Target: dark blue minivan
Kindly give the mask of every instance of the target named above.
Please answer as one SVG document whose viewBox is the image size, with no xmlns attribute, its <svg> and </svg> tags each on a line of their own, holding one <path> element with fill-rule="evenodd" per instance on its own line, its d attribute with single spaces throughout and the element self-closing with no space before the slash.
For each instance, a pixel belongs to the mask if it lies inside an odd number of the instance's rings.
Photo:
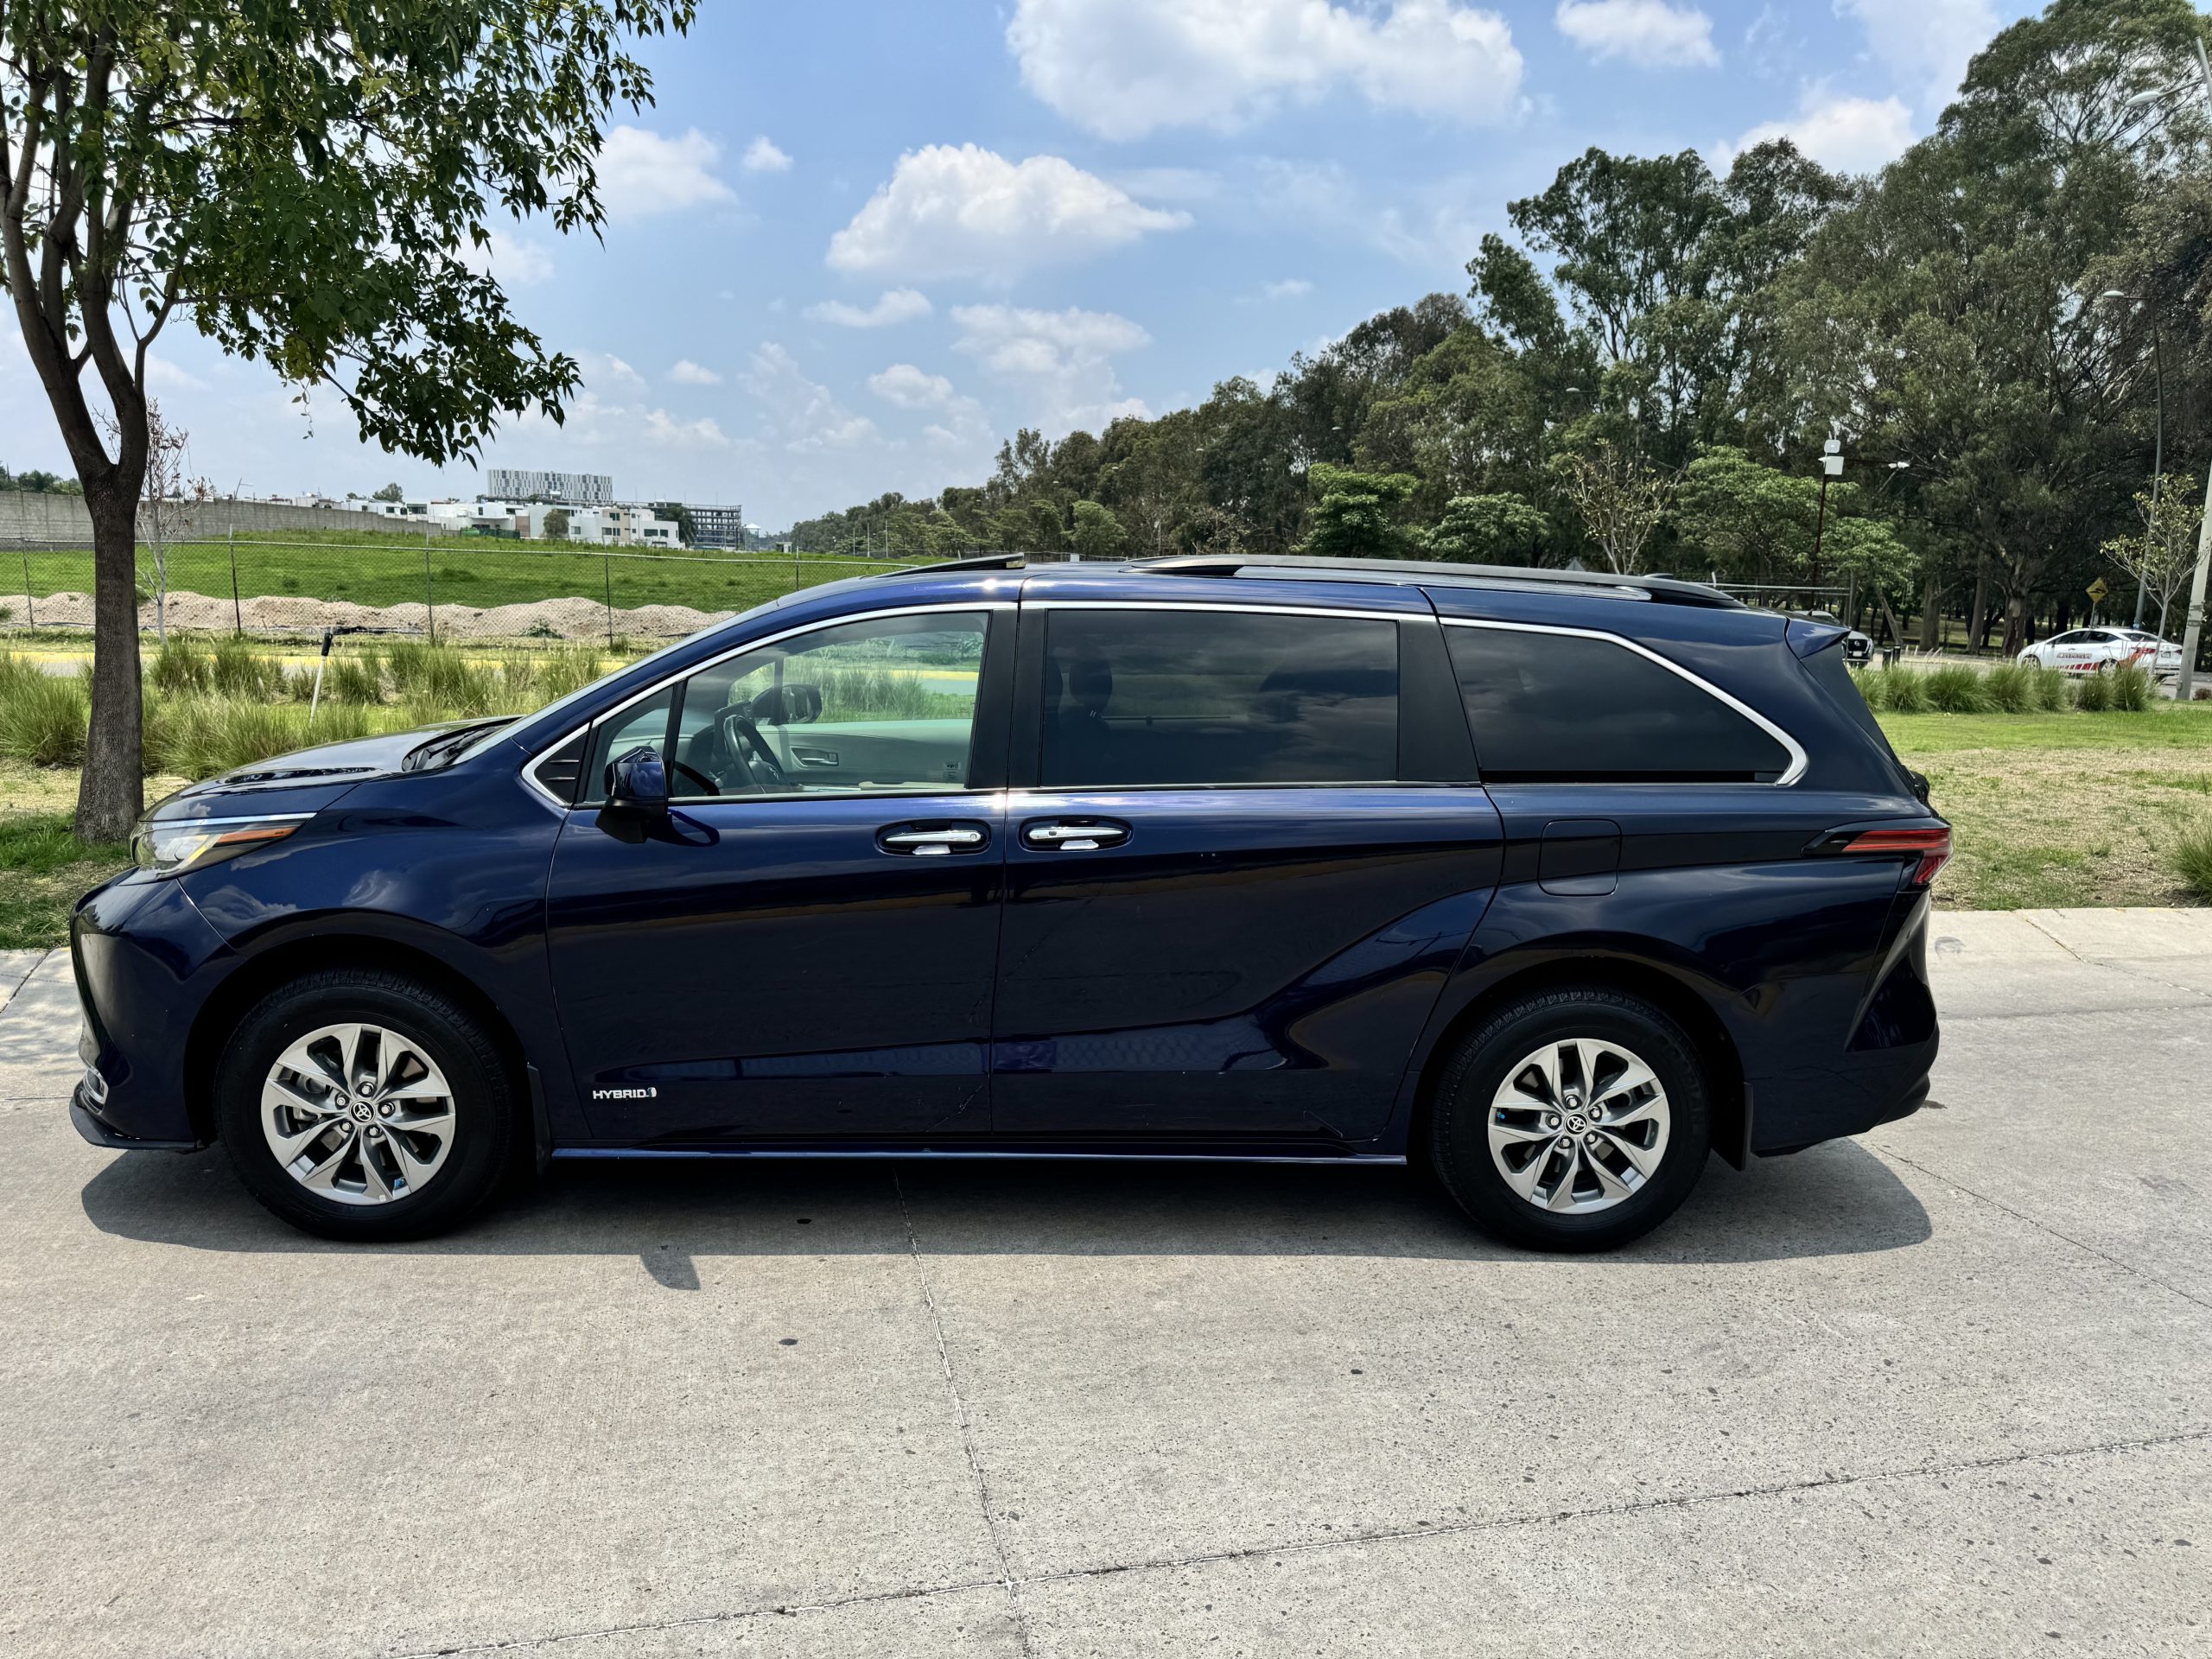
<svg viewBox="0 0 2212 1659">
<path fill-rule="evenodd" d="M 1735 1166 L 1889 1122 L 1923 1103 L 1938 1034 L 1923 957 L 1929 886 L 1950 840 L 1850 682 L 1841 628 L 1745 608 L 1710 588 L 1660 578 L 1385 562 L 1193 557 L 1033 569 L 1002 558 L 856 579 L 797 594 L 670 647 L 532 715 L 326 746 L 232 773 L 169 797 L 141 828 L 135 868 L 82 901 L 72 938 L 87 1029 L 73 1119 L 100 1147 L 194 1150 L 221 1140 L 250 1189 L 284 1220 L 332 1238 L 383 1241 L 450 1229 L 550 1159 L 658 1156 L 1107 1156 L 1421 1164 L 1497 1236 L 1537 1248 L 1599 1249 L 1641 1235 L 1679 1205 L 1713 1151 Z"/>
</svg>

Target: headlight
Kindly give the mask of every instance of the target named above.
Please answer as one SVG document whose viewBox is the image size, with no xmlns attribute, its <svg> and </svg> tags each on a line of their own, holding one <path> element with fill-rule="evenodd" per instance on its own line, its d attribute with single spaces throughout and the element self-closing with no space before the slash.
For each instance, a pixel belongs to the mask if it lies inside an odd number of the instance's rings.
<svg viewBox="0 0 2212 1659">
<path fill-rule="evenodd" d="M 204 867 L 288 837 L 302 825 L 308 815 L 285 815 L 272 817 L 161 821 L 141 823 L 132 838 L 133 859 L 137 867 L 163 876 Z"/>
</svg>

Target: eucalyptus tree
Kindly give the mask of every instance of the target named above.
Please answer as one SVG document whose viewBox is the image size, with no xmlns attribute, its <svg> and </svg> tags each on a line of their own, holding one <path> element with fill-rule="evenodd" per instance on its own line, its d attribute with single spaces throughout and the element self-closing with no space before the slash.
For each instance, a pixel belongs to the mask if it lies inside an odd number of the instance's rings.
<svg viewBox="0 0 2212 1659">
<path fill-rule="evenodd" d="M 639 37 L 688 29 L 695 0 L 0 0 L 0 281 L 92 514 L 95 544 L 95 657 L 90 737 L 75 819 L 79 836 L 112 841 L 128 831 L 142 804 L 141 711 L 133 542 L 148 460 L 147 365 L 164 330 L 185 325 L 311 397 L 331 397 L 367 440 L 437 463 L 475 454 L 500 417 L 538 407 L 557 416 L 579 381 L 576 365 L 518 321 L 483 256 L 499 220 L 545 213 L 559 232 L 595 231 L 603 219 L 595 163 L 609 113 L 650 102 L 652 79 L 631 50 Z"/>
</svg>

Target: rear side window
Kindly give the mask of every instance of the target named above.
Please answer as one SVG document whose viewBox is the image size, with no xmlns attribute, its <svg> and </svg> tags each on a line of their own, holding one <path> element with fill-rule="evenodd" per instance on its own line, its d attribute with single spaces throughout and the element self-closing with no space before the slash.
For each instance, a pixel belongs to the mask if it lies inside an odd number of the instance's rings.
<svg viewBox="0 0 2212 1659">
<path fill-rule="evenodd" d="M 1447 626 L 1446 639 L 1484 780 L 1500 782 L 1770 781 L 1790 765 L 1789 753 L 1772 735 L 1699 685 L 1618 642 L 1595 637 L 1482 627 Z"/>
<path fill-rule="evenodd" d="M 1117 611 L 1050 611 L 1046 628 L 1040 781 L 1046 787 L 1386 782 L 1395 777 L 1398 734 L 1398 630 L 1395 621 L 1226 612 Z"/>
</svg>

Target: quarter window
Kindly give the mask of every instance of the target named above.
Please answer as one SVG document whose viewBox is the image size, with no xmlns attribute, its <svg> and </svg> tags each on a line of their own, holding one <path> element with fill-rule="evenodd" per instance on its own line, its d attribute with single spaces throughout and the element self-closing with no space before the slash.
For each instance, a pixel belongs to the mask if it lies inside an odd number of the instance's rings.
<svg viewBox="0 0 2212 1659">
<path fill-rule="evenodd" d="M 1398 634 L 1395 621 L 1232 612 L 1068 609 L 1047 613 L 1040 781 L 1046 787 L 1344 783 L 1391 780 L 1396 774 L 1398 730 Z"/>
<path fill-rule="evenodd" d="M 1479 627 L 1449 626 L 1445 630 L 1483 778 L 1492 782 L 1770 781 L 1791 764 L 1788 751 L 1770 734 L 1694 683 L 1618 642 L 1595 637 Z"/>
</svg>

